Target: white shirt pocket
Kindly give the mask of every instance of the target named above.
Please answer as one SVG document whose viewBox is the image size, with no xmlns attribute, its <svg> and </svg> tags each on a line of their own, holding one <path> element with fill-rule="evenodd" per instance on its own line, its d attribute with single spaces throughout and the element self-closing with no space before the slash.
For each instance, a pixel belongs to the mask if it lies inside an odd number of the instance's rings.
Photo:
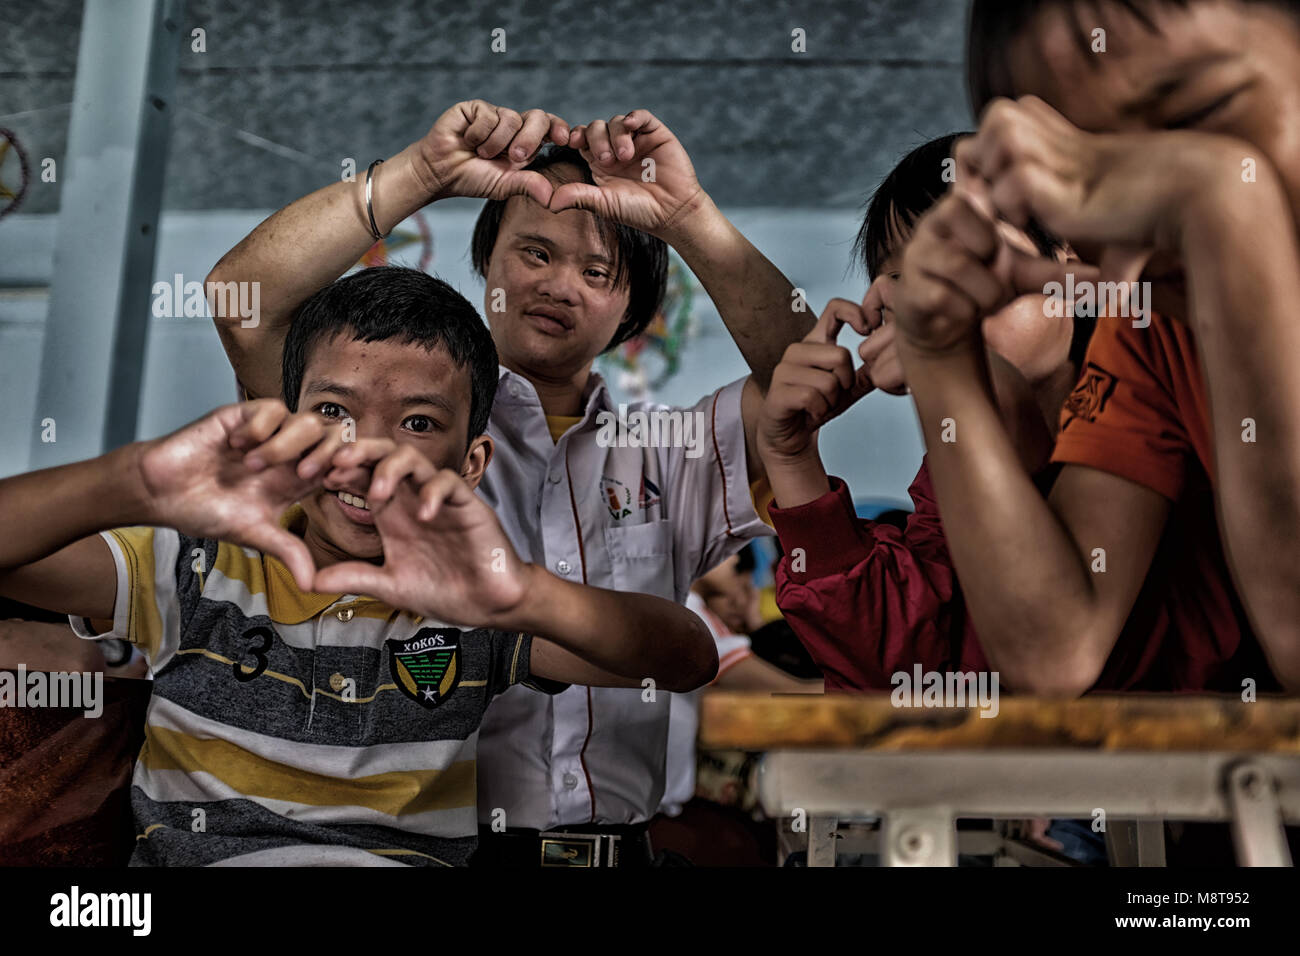
<svg viewBox="0 0 1300 956">
<path fill-rule="evenodd" d="M 666 519 L 635 525 L 606 527 L 605 533 L 614 590 L 647 593 L 675 601 L 675 576 L 672 521 Z"/>
</svg>

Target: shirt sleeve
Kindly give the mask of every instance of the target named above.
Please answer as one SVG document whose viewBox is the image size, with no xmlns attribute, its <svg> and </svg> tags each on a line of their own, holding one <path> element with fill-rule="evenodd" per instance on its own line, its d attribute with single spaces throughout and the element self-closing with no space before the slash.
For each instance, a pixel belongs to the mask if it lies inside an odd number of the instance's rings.
<svg viewBox="0 0 1300 956">
<path fill-rule="evenodd" d="M 531 663 L 532 637 L 522 632 L 507 632 L 493 631 L 489 633 L 491 645 L 491 658 L 489 680 L 489 688 L 493 698 L 517 683 L 549 695 L 555 694 L 567 689 L 570 685 L 533 675 L 530 667 Z"/>
<path fill-rule="evenodd" d="M 112 554 L 116 571 L 116 593 L 111 630 L 97 633 L 91 622 L 79 617 L 69 617 L 73 632 L 85 639 L 115 638 L 127 641 L 142 652 L 152 667 L 176 648 L 179 638 L 176 568 L 181 546 L 180 536 L 172 529 L 132 527 L 101 532 Z"/>
<path fill-rule="evenodd" d="M 1189 455 L 1196 454 L 1172 388 L 1167 345 L 1169 319 L 1155 315 L 1147 328 L 1133 328 L 1128 320 L 1102 320 L 1089 347 L 1082 376 L 1061 411 L 1061 429 L 1051 461 L 1094 467 L 1149 487 L 1172 501 L 1180 497 L 1186 478 Z"/>
<path fill-rule="evenodd" d="M 891 675 L 920 663 L 925 670 L 982 669 L 986 666 L 978 646 L 967 636 L 965 611 L 945 541 L 927 468 L 923 465 L 909 491 L 916 508 L 904 531 L 889 524 L 858 519 L 846 484 L 832 477 L 830 490 L 820 498 L 799 507 L 769 509 L 785 552 L 775 572 L 777 602 L 785 617 L 825 675 L 828 689 L 889 689 Z"/>
<path fill-rule="evenodd" d="M 693 421 L 702 422 L 702 433 L 693 446 L 686 443 L 666 450 L 669 456 L 665 473 L 669 487 L 667 499 L 675 511 L 671 515 L 676 557 L 686 564 L 677 569 L 677 578 L 685 587 L 744 546 L 747 541 L 772 532 L 759 515 L 748 478 L 745 433 L 740 401 L 746 379 L 739 379 L 708 396 L 687 411 Z"/>
</svg>

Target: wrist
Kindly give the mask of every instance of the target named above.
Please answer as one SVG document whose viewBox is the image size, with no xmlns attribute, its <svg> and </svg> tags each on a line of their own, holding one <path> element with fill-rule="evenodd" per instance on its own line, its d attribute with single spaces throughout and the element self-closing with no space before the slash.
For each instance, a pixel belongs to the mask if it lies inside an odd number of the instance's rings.
<svg viewBox="0 0 1300 956">
<path fill-rule="evenodd" d="M 106 454 L 102 460 L 110 485 L 106 499 L 113 502 L 113 526 L 150 525 L 163 523 L 156 507 L 157 499 L 149 493 L 144 478 L 142 463 L 144 455 L 158 440 L 134 442 Z"/>
<path fill-rule="evenodd" d="M 493 614 L 486 625 L 492 629 L 508 631 L 524 631 L 533 635 L 541 630 L 549 608 L 553 606 L 555 585 L 563 582 L 532 562 L 521 564 L 519 574 L 523 584 L 520 596 L 514 604 Z"/>
<path fill-rule="evenodd" d="M 831 491 L 831 482 L 820 457 L 814 450 L 813 455 L 773 462 L 767 466 L 767 477 L 772 490 L 773 502 L 776 507 L 784 509 L 798 507 L 820 499 Z"/>
<path fill-rule="evenodd" d="M 774 468 L 790 471 L 802 470 L 811 466 L 820 467 L 821 462 L 816 434 L 808 435 L 806 443 L 800 448 L 779 448 L 760 438 L 758 445 L 759 456 L 769 472 Z"/>
<path fill-rule="evenodd" d="M 685 248 L 708 245 L 709 237 L 718 235 L 730 225 L 705 190 L 697 185 L 695 192 L 677 208 L 665 223 L 652 233 L 680 252 Z"/>
<path fill-rule="evenodd" d="M 956 410 L 969 407 L 971 402 L 981 398 L 993 403 L 986 350 L 982 339 L 965 343 L 961 346 L 937 350 L 914 345 L 901 338 L 897 342 L 898 353 L 914 404 L 923 419 L 936 413 L 948 418 Z"/>
<path fill-rule="evenodd" d="M 984 359 L 986 348 L 978 323 L 966 333 L 944 343 L 929 343 L 911 338 L 900 328 L 896 340 L 899 359 L 904 368 L 905 379 L 912 390 L 910 368 L 956 368 L 968 366 L 973 361 L 980 361 Z"/>
<path fill-rule="evenodd" d="M 439 179 L 421 143 L 416 142 L 407 147 L 376 167 L 374 183 L 374 205 L 381 230 L 392 227 L 428 204 L 449 195 L 446 184 Z"/>
</svg>

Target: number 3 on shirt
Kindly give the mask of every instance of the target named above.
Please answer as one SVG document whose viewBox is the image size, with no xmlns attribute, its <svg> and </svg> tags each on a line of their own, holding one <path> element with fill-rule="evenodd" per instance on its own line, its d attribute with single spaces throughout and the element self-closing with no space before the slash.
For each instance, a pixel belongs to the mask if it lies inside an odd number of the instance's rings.
<svg viewBox="0 0 1300 956">
<path fill-rule="evenodd" d="M 260 646 L 249 648 L 245 653 L 250 653 L 256 661 L 256 665 L 252 671 L 246 671 L 240 661 L 236 660 L 232 665 L 235 679 L 242 682 L 248 682 L 258 677 L 265 671 L 268 664 L 267 652 L 271 649 L 273 638 L 273 633 L 268 627 L 256 627 L 245 633 L 244 637 L 251 638 L 260 636 L 262 641 Z"/>
</svg>

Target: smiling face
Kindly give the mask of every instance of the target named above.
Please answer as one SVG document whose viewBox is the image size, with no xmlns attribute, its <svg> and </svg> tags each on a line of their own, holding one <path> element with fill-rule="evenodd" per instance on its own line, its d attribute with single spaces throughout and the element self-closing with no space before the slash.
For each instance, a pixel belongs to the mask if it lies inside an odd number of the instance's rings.
<svg viewBox="0 0 1300 956">
<path fill-rule="evenodd" d="M 574 209 L 553 213 L 530 198 L 519 196 L 509 199 L 488 264 L 484 309 L 502 364 L 527 377 L 553 381 L 584 377 L 594 359 L 611 342 L 628 309 L 628 289 L 614 285 L 616 251 L 608 244 L 591 213 Z M 578 179 L 576 170 L 564 165 L 548 168 L 547 174 L 566 182 Z M 496 290 L 504 290 L 504 311 L 493 311 L 500 298 Z"/>
<path fill-rule="evenodd" d="M 356 438 L 387 438 L 417 447 L 436 467 L 457 470 L 473 486 L 481 476 L 487 459 L 484 447 L 491 442 L 482 435 L 467 444 L 471 397 L 470 370 L 455 363 L 443 347 L 427 350 L 421 345 L 392 340 L 364 343 L 343 332 L 316 344 L 306 362 L 297 406 L 300 411 L 313 411 L 331 424 L 353 420 Z M 309 520 L 305 540 L 319 566 L 351 558 L 375 560 L 383 553 L 372 515 L 364 508 L 365 483 L 338 488 L 328 482 L 301 502 Z"/>
<path fill-rule="evenodd" d="M 1187 129 L 1230 136 L 1249 143 L 1281 173 L 1294 215 L 1300 220 L 1300 18 L 1270 3 L 1245 3 L 1238 0 L 1202 0 L 1185 8 L 1154 2 L 1139 7 L 1151 24 L 1146 26 L 1130 12 L 1113 3 L 1052 5 L 1037 12 L 1008 49 L 1010 74 L 1018 95 L 1034 94 L 1044 99 L 1080 128 L 1094 132 L 1133 132 Z M 1080 29 L 1087 36 L 1096 28 L 1106 29 L 1107 52 L 1094 54 L 1079 47 Z"/>
</svg>

